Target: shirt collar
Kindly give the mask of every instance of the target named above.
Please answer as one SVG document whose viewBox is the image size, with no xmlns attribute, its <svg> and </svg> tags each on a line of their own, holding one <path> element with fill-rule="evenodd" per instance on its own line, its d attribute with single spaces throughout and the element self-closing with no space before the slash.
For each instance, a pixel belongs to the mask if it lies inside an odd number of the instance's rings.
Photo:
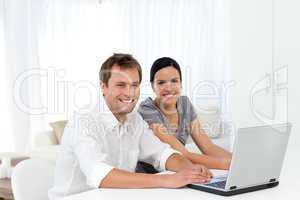
<svg viewBox="0 0 300 200">
<path fill-rule="evenodd" d="M 105 101 L 104 97 L 101 97 L 100 100 L 99 109 L 98 107 L 99 118 L 99 122 L 104 125 L 105 129 L 104 134 L 105 135 L 112 131 L 114 128 L 118 128 L 118 126 L 123 126 L 127 128 L 130 124 L 131 119 L 134 111 L 133 112 L 126 115 L 127 119 L 122 123 L 118 121 L 118 120 L 111 111 L 107 105 L 106 101 Z"/>
</svg>

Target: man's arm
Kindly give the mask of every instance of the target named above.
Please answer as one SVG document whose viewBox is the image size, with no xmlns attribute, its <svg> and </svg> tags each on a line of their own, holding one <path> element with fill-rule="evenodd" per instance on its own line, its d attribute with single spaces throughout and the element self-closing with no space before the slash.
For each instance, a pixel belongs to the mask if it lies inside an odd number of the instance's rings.
<svg viewBox="0 0 300 200">
<path fill-rule="evenodd" d="M 109 172 L 102 181 L 98 187 L 105 188 L 148 188 L 163 187 L 164 183 L 164 182 L 161 175 L 146 174 L 140 173 L 133 173 L 118 169 L 115 168 Z"/>
<path fill-rule="evenodd" d="M 114 168 L 104 177 L 99 185 L 100 188 L 177 188 L 182 187 L 188 184 L 195 183 L 203 183 L 209 181 L 212 175 L 204 166 L 200 165 L 196 165 L 192 163 L 181 155 L 177 153 L 174 153 L 168 157 L 165 163 L 165 169 L 172 171 L 177 171 L 177 173 L 171 174 L 152 174 L 134 173 Z"/>
<path fill-rule="evenodd" d="M 173 174 L 153 174 L 133 173 L 118 169 L 114 169 L 109 172 L 100 183 L 99 188 L 121 188 L 130 189 L 137 188 L 135 189 L 146 188 L 179 188 L 192 183 L 203 183 L 209 181 L 209 178 L 202 176 L 202 172 L 197 168 L 185 169 Z"/>
</svg>

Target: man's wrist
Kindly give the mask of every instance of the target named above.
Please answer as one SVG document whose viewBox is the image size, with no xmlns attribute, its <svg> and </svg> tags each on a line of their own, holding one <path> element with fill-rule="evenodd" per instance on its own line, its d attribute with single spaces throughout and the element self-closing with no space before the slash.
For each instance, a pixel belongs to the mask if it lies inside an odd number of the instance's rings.
<svg viewBox="0 0 300 200">
<path fill-rule="evenodd" d="M 158 187 L 164 188 L 168 188 L 168 182 L 170 178 L 171 175 L 169 174 L 162 174 L 160 175 L 155 175 L 155 176 L 157 180 Z"/>
</svg>

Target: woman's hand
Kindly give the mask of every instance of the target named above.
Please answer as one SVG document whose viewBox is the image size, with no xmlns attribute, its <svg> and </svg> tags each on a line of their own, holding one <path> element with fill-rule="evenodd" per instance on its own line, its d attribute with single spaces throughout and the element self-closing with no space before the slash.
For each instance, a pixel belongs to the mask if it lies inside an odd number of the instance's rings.
<svg viewBox="0 0 300 200">
<path fill-rule="evenodd" d="M 229 170 L 231 162 L 231 159 L 229 158 L 220 158 L 220 162 L 222 166 L 220 166 L 224 169 Z"/>
</svg>

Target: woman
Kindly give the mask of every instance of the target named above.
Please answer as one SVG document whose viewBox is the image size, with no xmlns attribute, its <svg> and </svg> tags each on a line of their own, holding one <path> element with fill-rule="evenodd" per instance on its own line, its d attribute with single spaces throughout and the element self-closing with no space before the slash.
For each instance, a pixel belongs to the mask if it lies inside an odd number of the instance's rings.
<svg viewBox="0 0 300 200">
<path fill-rule="evenodd" d="M 166 57 L 163 57 L 158 59 L 153 63 L 150 74 L 150 80 L 153 90 L 157 97 L 153 100 L 150 97 L 141 103 L 138 111 L 149 125 L 155 135 L 163 142 L 168 144 L 183 154 L 183 155 L 194 163 L 201 164 L 211 169 L 229 169 L 231 158 L 231 153 L 212 143 L 208 136 L 202 130 L 195 111 L 187 96 L 181 96 L 182 83 L 182 79 L 180 67 L 174 59 Z M 184 146 L 189 135 L 191 135 L 195 143 L 204 154 L 198 154 L 190 152 Z M 154 172 L 150 166 L 145 163 L 138 163 L 138 170 L 149 172 Z"/>
</svg>

